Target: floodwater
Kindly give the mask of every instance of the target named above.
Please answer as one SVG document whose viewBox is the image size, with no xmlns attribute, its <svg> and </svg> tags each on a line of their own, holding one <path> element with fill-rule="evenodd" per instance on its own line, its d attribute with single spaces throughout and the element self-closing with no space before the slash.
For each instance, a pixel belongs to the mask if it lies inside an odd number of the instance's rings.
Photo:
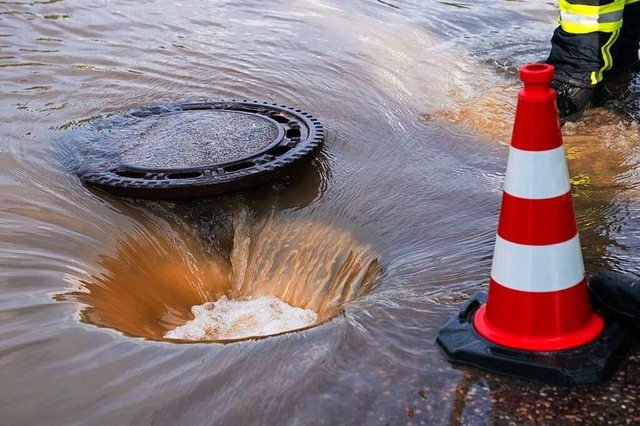
<svg viewBox="0 0 640 426">
<path fill-rule="evenodd" d="M 0 412 L 3 425 L 199 424 L 639 424 L 640 352 L 635 346 L 612 380 L 604 384 L 570 389 L 530 384 L 448 364 L 435 343 L 436 333 L 457 310 L 460 303 L 487 286 L 518 83 L 516 71 L 521 64 L 545 59 L 556 14 L 553 4 L 533 0 L 453 2 L 407 0 L 205 1 L 0 1 Z M 60 157 L 61 140 L 92 117 L 163 102 L 233 98 L 262 100 L 296 106 L 320 118 L 328 134 L 320 155 L 302 170 L 265 186 L 206 200 L 168 202 L 119 199 L 83 187 Z M 637 123 L 617 108 L 592 110 L 580 123 L 564 126 L 565 139 L 587 272 L 608 269 L 639 275 L 640 235 L 640 149 Z M 190 308 L 233 292 L 248 296 L 276 296 L 297 307 L 315 307 L 322 319 L 317 327 L 266 338 L 229 343 L 179 343 L 162 340 L 163 332 L 188 320 Z M 633 112 L 638 99 L 628 92 L 621 108 Z"/>
</svg>

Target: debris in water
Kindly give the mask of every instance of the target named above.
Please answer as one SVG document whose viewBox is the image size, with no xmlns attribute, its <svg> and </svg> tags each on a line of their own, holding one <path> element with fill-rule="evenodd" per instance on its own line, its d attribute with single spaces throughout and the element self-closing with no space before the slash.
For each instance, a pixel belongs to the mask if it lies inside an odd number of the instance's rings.
<svg viewBox="0 0 640 426">
<path fill-rule="evenodd" d="M 230 300 L 224 296 L 215 302 L 210 302 L 200 305 L 193 306 L 191 310 L 195 318 L 165 334 L 165 338 L 193 340 L 218 340 L 239 339 L 258 336 L 266 336 L 307 327 L 313 325 L 317 322 L 317 313 L 313 311 L 291 306 L 276 297 L 268 296 L 246 300 Z"/>
</svg>

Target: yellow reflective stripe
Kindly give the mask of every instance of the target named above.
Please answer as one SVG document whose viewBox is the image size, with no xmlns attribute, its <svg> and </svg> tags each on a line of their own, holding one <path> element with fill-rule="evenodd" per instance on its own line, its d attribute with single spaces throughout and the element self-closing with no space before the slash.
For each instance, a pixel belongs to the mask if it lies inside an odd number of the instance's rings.
<svg viewBox="0 0 640 426">
<path fill-rule="evenodd" d="M 559 0 L 559 16 L 558 21 L 564 30 L 570 33 L 577 34 L 581 34 L 599 31 L 604 32 L 612 32 L 622 27 L 622 21 L 624 10 L 626 0 L 614 0 L 614 2 L 603 6 L 592 6 L 588 5 L 572 4 L 565 0 Z"/>
<path fill-rule="evenodd" d="M 615 0 L 611 3 L 606 5 L 600 6 L 573 4 L 570 3 L 566 0 L 559 0 L 559 10 L 570 13 L 581 15 L 600 15 L 623 10 L 625 5 L 625 0 Z M 632 0 L 635 1 L 639 0 Z"/>
<path fill-rule="evenodd" d="M 611 35 L 609 39 L 601 49 L 603 59 L 604 63 L 603 67 L 597 71 L 593 71 L 591 74 L 591 83 L 595 85 L 600 82 L 603 78 L 603 72 L 610 69 L 613 63 L 610 50 L 611 47 L 615 42 L 619 36 L 620 30 L 615 30 Z"/>
<path fill-rule="evenodd" d="M 603 32 L 613 32 L 620 29 L 622 25 L 622 20 L 615 22 L 602 23 L 598 23 L 587 25 L 579 24 L 563 21 L 558 17 L 558 21 L 564 31 L 573 34 L 582 34 L 594 32 L 598 31 Z"/>
<path fill-rule="evenodd" d="M 638 2 L 639 1 L 640 1 L 640 0 L 630 0 L 626 0 L 626 5 L 627 5 Z"/>
</svg>

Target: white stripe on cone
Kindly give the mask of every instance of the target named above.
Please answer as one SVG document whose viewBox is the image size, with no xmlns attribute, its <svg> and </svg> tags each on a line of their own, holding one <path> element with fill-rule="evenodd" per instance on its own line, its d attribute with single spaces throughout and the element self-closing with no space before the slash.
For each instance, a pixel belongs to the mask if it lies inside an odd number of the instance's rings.
<svg viewBox="0 0 640 426">
<path fill-rule="evenodd" d="M 496 240 L 491 275 L 494 280 L 501 285 L 512 289 L 527 292 L 545 292 L 558 291 L 572 287 L 580 282 L 584 277 L 584 267 L 579 238 L 577 234 L 572 239 L 558 244 L 538 246 L 523 245 L 510 242 L 497 235 Z"/>
<path fill-rule="evenodd" d="M 569 177 L 564 148 L 561 146 L 554 149 L 542 151 L 524 151 L 510 146 L 507 170 L 504 187 L 504 191 L 516 197 L 528 199 L 540 199 L 553 198 L 567 193 L 570 189 Z"/>
</svg>

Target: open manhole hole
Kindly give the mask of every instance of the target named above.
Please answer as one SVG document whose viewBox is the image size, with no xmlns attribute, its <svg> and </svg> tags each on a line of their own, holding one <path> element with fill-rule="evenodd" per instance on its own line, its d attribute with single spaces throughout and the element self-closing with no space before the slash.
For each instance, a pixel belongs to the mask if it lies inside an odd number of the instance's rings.
<svg viewBox="0 0 640 426">
<path fill-rule="evenodd" d="M 86 184 L 119 196 L 170 199 L 205 196 L 237 190 L 269 181 L 317 152 L 324 138 L 324 131 L 319 121 L 306 112 L 282 105 L 243 101 L 208 101 L 179 103 L 131 110 L 121 114 L 97 118 L 83 123 L 82 131 L 76 138 L 82 137 L 82 151 L 75 159 L 79 177 Z"/>
<path fill-rule="evenodd" d="M 249 339 L 257 339 L 310 328 L 324 323 L 341 314 L 348 304 L 369 293 L 377 284 L 381 271 L 377 254 L 369 244 L 359 242 L 353 233 L 326 223 L 280 219 L 271 219 L 250 225 L 248 213 L 233 218 L 232 251 L 205 250 L 200 239 L 183 235 L 176 239 L 161 228 L 150 227 L 138 234 L 124 234 L 117 240 L 114 254 L 99 256 L 100 272 L 80 281 L 73 291 L 60 296 L 60 300 L 73 300 L 82 304 L 80 319 L 85 323 L 117 330 L 128 336 L 153 340 L 183 343 L 196 342 L 230 342 Z"/>
</svg>

